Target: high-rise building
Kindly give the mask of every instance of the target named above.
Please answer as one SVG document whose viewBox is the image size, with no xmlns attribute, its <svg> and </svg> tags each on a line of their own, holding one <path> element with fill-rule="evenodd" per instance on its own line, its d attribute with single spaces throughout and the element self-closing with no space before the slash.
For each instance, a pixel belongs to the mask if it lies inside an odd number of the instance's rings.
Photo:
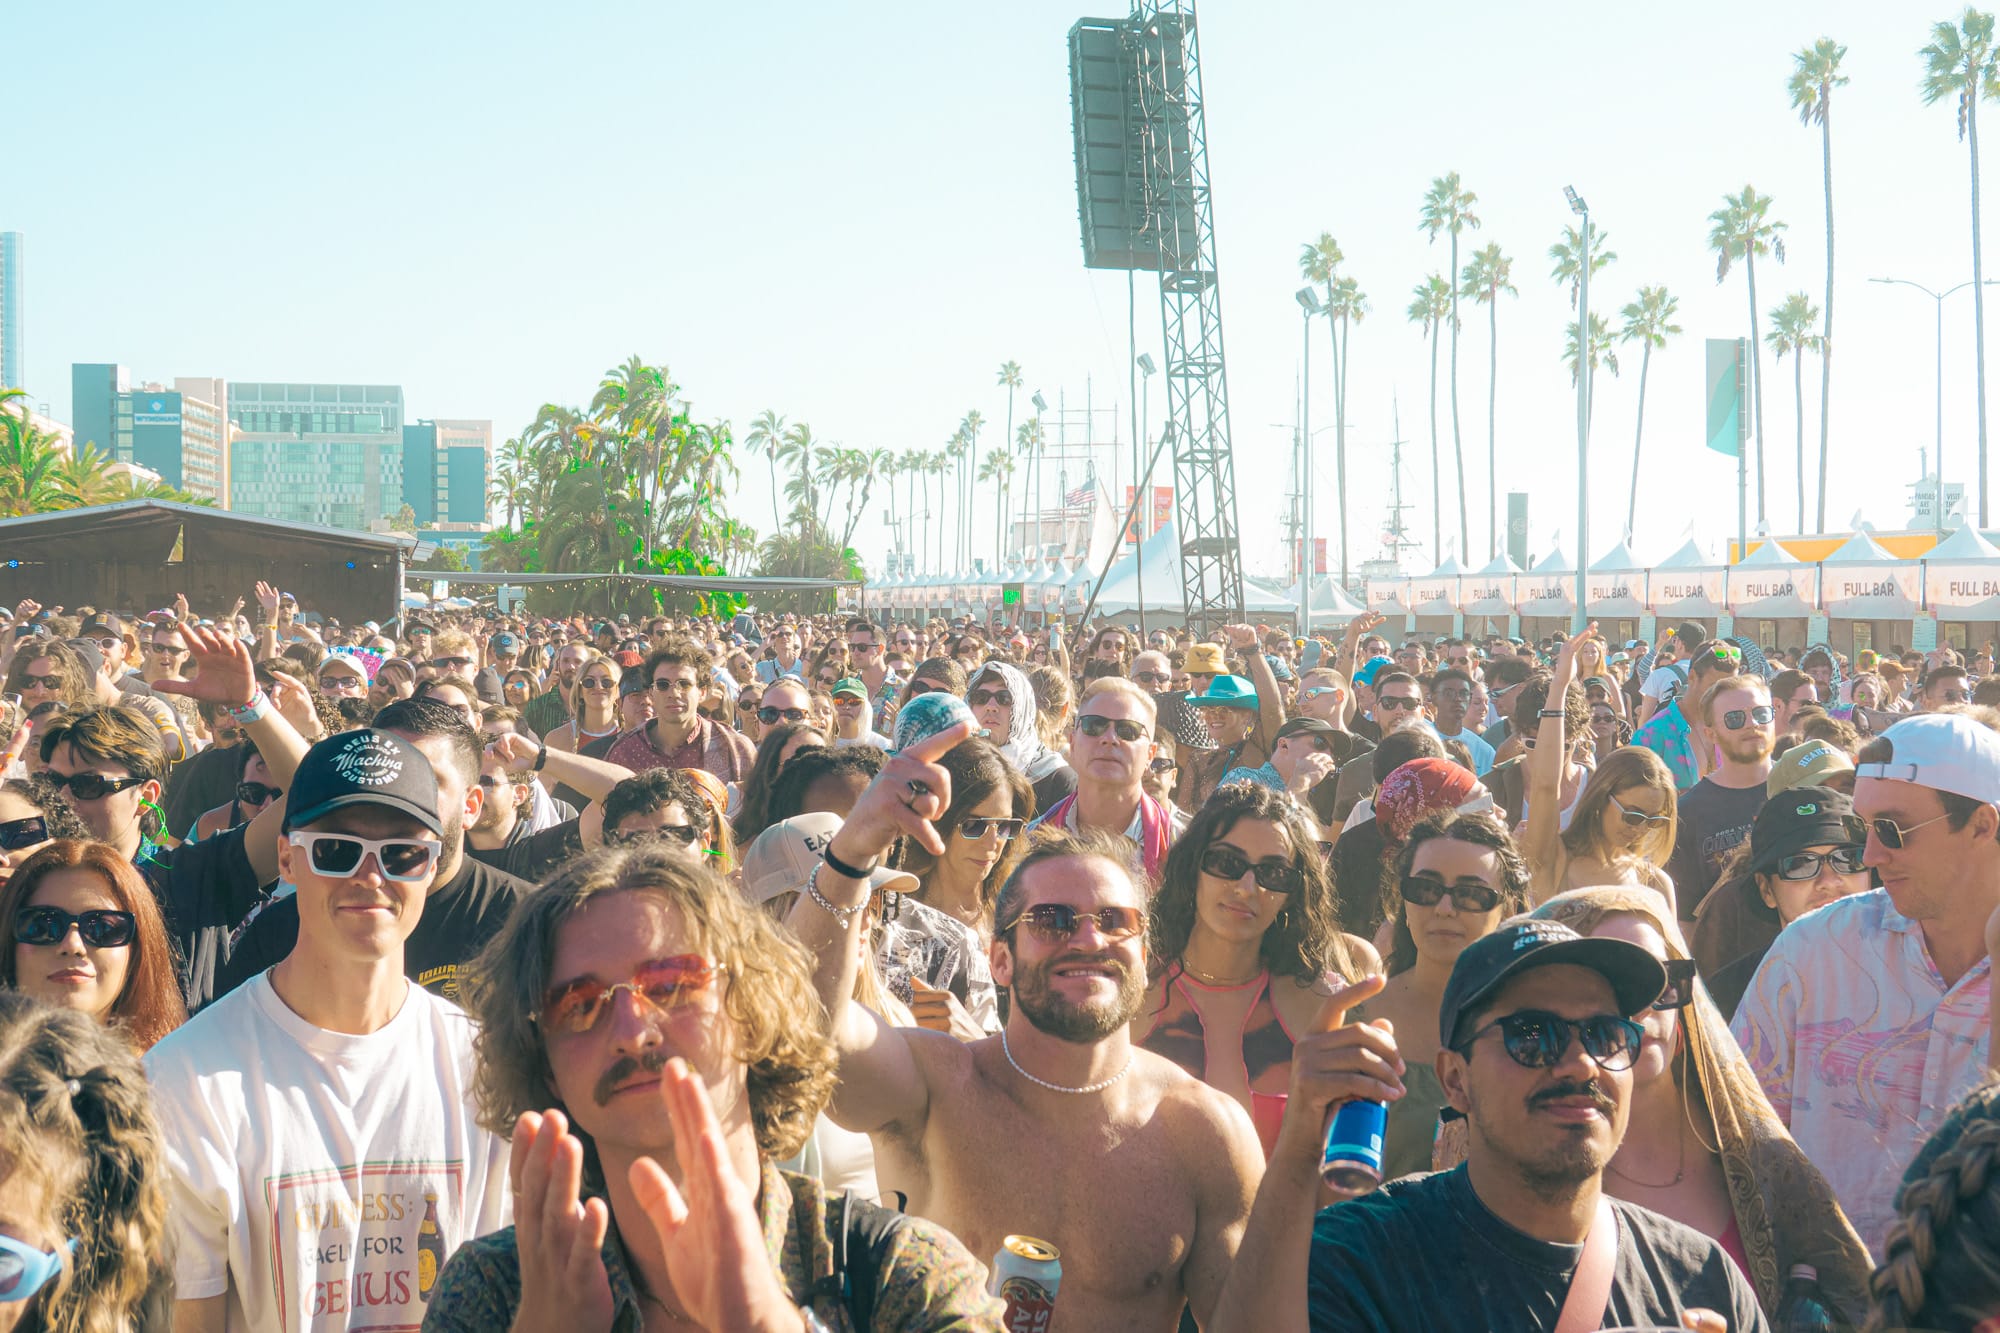
<svg viewBox="0 0 2000 1333">
<path fill-rule="evenodd" d="M 23 235 L 18 232 L 0 232 L 0 389 L 25 387 L 23 312 L 24 298 L 23 255 Z"/>
<path fill-rule="evenodd" d="M 490 420 L 434 419 L 439 435 L 439 447 L 445 449 L 478 447 L 490 455 L 493 448 L 493 424 Z"/>
<path fill-rule="evenodd" d="M 485 525 L 487 518 L 486 498 L 492 433 L 491 421 L 425 420 L 403 427 L 403 463 L 406 497 L 421 524 Z"/>
<path fill-rule="evenodd" d="M 138 467 L 159 476 L 166 484 L 221 503 L 227 496 L 223 483 L 224 451 L 228 430 L 224 381 L 214 379 L 181 379 L 172 390 L 154 382 L 133 387 L 128 369 L 114 364 L 76 364 L 72 366 L 72 414 L 75 420 L 74 438 L 80 446 L 93 445 L 115 464 Z"/>
<path fill-rule="evenodd" d="M 291 521 L 367 530 L 376 520 L 393 520 L 405 502 L 404 394 L 400 386 L 232 382 L 229 386 L 228 419 L 236 429 L 228 445 L 231 509 Z"/>
</svg>

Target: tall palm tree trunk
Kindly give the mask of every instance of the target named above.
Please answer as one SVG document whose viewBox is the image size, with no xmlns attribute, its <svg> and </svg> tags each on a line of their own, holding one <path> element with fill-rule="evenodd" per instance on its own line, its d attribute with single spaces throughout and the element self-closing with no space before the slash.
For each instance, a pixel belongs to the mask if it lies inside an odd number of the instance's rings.
<svg viewBox="0 0 2000 1333">
<path fill-rule="evenodd" d="M 1760 522 L 1766 518 L 1766 485 L 1764 439 L 1762 411 L 1761 351 L 1755 292 L 1754 254 L 1747 254 L 1746 259 L 1747 284 L 1749 293 L 1752 335 L 1751 344 L 1753 357 L 1754 425 L 1756 440 L 1757 501 L 1757 517 Z"/>
<path fill-rule="evenodd" d="M 1489 561 L 1497 557 L 1499 550 L 1497 527 L 1497 438 L 1495 419 L 1497 396 L 1497 286 L 1489 295 L 1489 334 L 1490 350 L 1489 373 Z"/>
<path fill-rule="evenodd" d="M 1795 405 L 1797 438 L 1796 453 L 1796 465 L 1798 493 L 1797 507 L 1799 530 L 1804 531 L 1806 500 L 1804 456 L 1803 379 L 1803 349 L 1795 356 Z"/>
<path fill-rule="evenodd" d="M 1975 339 L 1977 367 L 1978 453 L 1978 522 L 1983 529 L 1988 521 L 1987 432 L 1983 302 L 1983 259 L 1980 238 L 1980 182 L 1976 117 L 1976 108 L 1981 90 L 1974 88 L 1967 93 L 1965 103 L 1971 165 L 1973 282 L 1975 313 Z"/>
<path fill-rule="evenodd" d="M 1640 474 L 1645 399 L 1652 344 L 1649 336 L 1642 351 L 1642 362 L 1638 393 L 1638 408 L 1631 487 L 1628 502 L 1628 514 L 1624 532 L 1627 542 L 1631 540 L 1636 514 L 1636 498 Z"/>
<path fill-rule="evenodd" d="M 1459 336 L 1457 259 L 1458 255 L 1457 232 L 1452 233 L 1451 353 L 1450 360 L 1450 396 L 1460 524 L 1460 541 L 1458 549 L 1462 560 L 1469 551 L 1469 531 L 1461 434 L 1457 376 Z"/>
<path fill-rule="evenodd" d="M 1001 446 L 1003 450 L 1010 451 L 1015 447 L 1013 423 L 1014 419 L 1015 389 L 1009 385 L 1006 430 Z M 1004 558 L 1005 537 L 1004 530 L 1004 518 L 996 521 L 996 559 L 995 568 L 999 568 Z M 1002 493 L 1011 496 L 1011 472 L 1006 486 Z M 1003 509 L 1009 506 L 1003 505 Z"/>
<path fill-rule="evenodd" d="M 1430 425 L 1431 459 L 1433 466 L 1433 505 L 1434 565 L 1442 563 L 1441 489 L 1442 485 L 1438 446 L 1437 419 L 1437 377 L 1438 345 L 1441 333 L 1434 325 L 1432 332 L 1429 411 Z"/>
<path fill-rule="evenodd" d="M 1349 320 L 1344 316 L 1341 322 L 1341 351 L 1339 361 L 1336 438 L 1337 495 L 1340 511 L 1341 572 L 1343 576 L 1343 592 L 1348 591 L 1344 585 L 1348 562 L 1348 506 L 1346 480 L 1346 471 L 1344 406 L 1347 392 L 1347 375 L 1349 363 Z"/>
<path fill-rule="evenodd" d="M 767 459 L 772 495 L 773 517 L 773 532 L 776 533 L 782 523 L 779 510 L 780 489 L 776 481 L 775 464 L 775 449 L 767 449 Z"/>
<path fill-rule="evenodd" d="M 1325 286 L 1330 356 L 1331 378 L 1333 387 L 1336 440 L 1336 465 L 1339 478 L 1337 502 L 1339 509 L 1338 520 L 1343 548 L 1345 544 L 1346 510 L 1344 487 L 1344 464 L 1341 458 L 1345 401 L 1344 352 L 1338 337 L 1339 330 L 1331 313 L 1335 307 L 1333 274 L 1329 272 Z M 1304 457 L 1309 461 L 1312 455 L 1309 439 L 1304 446 Z M 1302 563 L 1310 556 L 1301 556 Z"/>
<path fill-rule="evenodd" d="M 1830 134 L 1830 109 L 1823 100 L 1821 108 L 1823 171 L 1827 242 L 1827 272 L 1821 352 L 1822 362 L 1820 408 L 1820 448 L 1816 531 L 1824 532 L 1826 524 L 1826 493 L 1829 439 L 1830 366 L 1833 351 L 1834 261 L 1834 224 Z"/>
</svg>

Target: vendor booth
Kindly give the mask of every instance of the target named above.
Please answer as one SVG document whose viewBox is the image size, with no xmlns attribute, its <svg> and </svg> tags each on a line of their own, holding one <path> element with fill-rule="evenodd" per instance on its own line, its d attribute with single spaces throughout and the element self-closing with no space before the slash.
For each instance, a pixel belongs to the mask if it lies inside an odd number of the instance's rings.
<svg viewBox="0 0 2000 1333">
<path fill-rule="evenodd" d="M 1918 560 L 1899 559 L 1862 530 L 1820 561 L 1819 605 L 1827 621 L 1827 641 L 1850 656 L 1860 649 L 1910 642 L 1913 623 L 1919 613 L 1922 590 L 1922 571 Z"/>
</svg>

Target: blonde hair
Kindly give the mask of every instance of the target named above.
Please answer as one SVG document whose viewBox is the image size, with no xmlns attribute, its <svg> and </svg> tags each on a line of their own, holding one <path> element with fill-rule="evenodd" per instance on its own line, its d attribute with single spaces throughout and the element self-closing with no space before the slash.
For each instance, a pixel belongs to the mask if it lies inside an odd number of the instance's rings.
<svg viewBox="0 0 2000 1333">
<path fill-rule="evenodd" d="M 1077 716 L 1081 715 L 1083 708 L 1099 695 L 1116 694 L 1131 700 L 1140 708 L 1150 728 L 1157 725 L 1157 703 L 1150 694 L 1124 676 L 1099 677 L 1084 686 L 1077 708 Z M 1073 717 L 1070 721 L 1073 727 L 1077 718 Z"/>
</svg>

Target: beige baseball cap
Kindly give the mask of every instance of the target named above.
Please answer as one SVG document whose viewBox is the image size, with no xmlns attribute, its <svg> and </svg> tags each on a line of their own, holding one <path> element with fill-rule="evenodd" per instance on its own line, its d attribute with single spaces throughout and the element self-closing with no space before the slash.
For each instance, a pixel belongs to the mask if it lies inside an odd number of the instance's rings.
<svg viewBox="0 0 2000 1333">
<path fill-rule="evenodd" d="M 803 892 L 815 866 L 823 863 L 823 854 L 843 822 L 837 814 L 818 812 L 791 817 L 773 824 L 756 837 L 742 856 L 741 876 L 744 892 L 751 902 L 761 904 L 784 892 Z M 914 892 L 921 886 L 918 878 L 908 872 L 881 866 L 868 877 L 872 891 Z"/>
<path fill-rule="evenodd" d="M 1787 750 L 1775 761 L 1767 780 L 1767 798 L 1789 789 L 1804 786 L 1830 786 L 1829 780 L 1854 773 L 1855 765 L 1844 752 L 1825 741 L 1814 740 L 1802 743 Z M 1851 781 L 1842 785 L 1851 787 Z"/>
</svg>

